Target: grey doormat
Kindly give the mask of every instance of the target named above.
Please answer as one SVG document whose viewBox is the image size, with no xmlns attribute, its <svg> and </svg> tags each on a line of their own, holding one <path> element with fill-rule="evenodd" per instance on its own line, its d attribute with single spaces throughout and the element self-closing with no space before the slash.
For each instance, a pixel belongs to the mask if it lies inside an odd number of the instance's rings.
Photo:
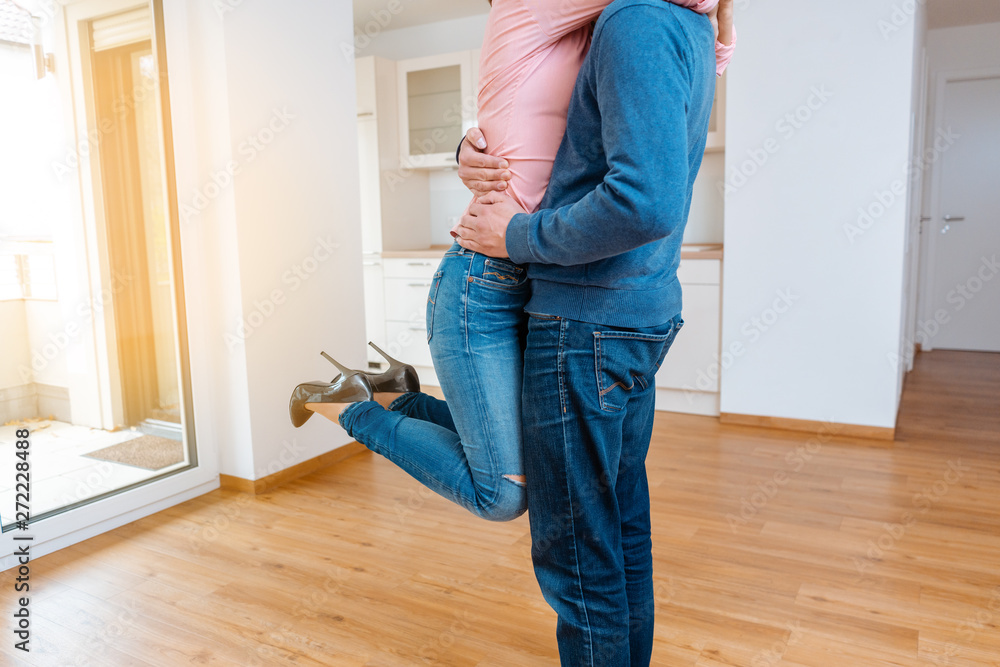
<svg viewBox="0 0 1000 667">
<path fill-rule="evenodd" d="M 153 471 L 175 464 L 184 460 L 184 452 L 183 443 L 173 440 L 155 436 L 143 435 L 119 444 L 93 451 L 83 456 L 100 460 L 119 463 Z"/>
</svg>

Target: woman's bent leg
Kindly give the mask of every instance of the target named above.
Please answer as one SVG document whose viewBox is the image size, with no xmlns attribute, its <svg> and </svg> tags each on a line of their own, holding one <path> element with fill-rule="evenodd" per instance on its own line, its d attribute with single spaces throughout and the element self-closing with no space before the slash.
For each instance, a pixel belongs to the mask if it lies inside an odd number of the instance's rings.
<svg viewBox="0 0 1000 667">
<path fill-rule="evenodd" d="M 482 257 L 455 246 L 445 257 L 435 277 L 429 298 L 427 320 L 431 351 L 447 403 L 423 394 L 408 394 L 397 399 L 391 412 L 370 401 L 350 406 L 341 416 L 341 424 L 360 442 L 389 459 L 431 489 L 486 519 L 511 520 L 526 511 L 525 485 L 519 478 L 523 473 L 520 402 L 523 359 L 524 306 L 528 293 L 523 269 L 503 260 Z M 446 414 L 453 420 L 449 429 Z"/>
<path fill-rule="evenodd" d="M 457 433 L 452 415 L 446 401 L 437 398 L 421 392 L 413 392 L 404 394 L 390 404 L 388 409 L 412 418 L 436 424 Z"/>
</svg>

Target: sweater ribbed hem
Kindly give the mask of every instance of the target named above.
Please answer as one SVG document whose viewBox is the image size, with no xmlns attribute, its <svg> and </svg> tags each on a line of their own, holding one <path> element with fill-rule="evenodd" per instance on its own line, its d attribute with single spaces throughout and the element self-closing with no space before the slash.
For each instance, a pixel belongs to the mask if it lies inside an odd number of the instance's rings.
<svg viewBox="0 0 1000 667">
<path fill-rule="evenodd" d="M 663 287 L 647 290 L 626 290 L 588 285 L 579 285 L 535 279 L 531 280 L 532 295 L 525 309 L 527 312 L 562 317 L 567 319 L 602 325 L 627 328 L 638 328 L 653 327 L 667 323 L 682 311 L 682 288 L 677 278 Z"/>
</svg>

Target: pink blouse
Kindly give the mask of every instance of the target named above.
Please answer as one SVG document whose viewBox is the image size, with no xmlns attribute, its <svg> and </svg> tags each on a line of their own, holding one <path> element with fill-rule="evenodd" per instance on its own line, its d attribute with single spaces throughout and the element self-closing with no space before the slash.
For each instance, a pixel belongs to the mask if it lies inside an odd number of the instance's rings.
<svg viewBox="0 0 1000 667">
<path fill-rule="evenodd" d="M 592 23 L 612 0 L 496 0 L 490 11 L 481 55 L 478 106 L 478 123 L 487 140 L 489 154 L 508 159 L 512 176 L 507 191 L 526 211 L 533 212 L 539 205 L 548 185 L 553 163 L 565 130 L 570 97 L 580 68 L 589 48 Z M 669 0 L 700 13 L 707 13 L 718 4 L 719 0 Z M 717 73 L 721 76 L 732 56 L 733 47 L 716 43 Z"/>
</svg>

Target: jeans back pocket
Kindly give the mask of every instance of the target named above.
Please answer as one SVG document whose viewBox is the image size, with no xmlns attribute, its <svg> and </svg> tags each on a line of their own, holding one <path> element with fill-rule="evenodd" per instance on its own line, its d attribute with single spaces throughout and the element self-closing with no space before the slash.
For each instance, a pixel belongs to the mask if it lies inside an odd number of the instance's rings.
<svg viewBox="0 0 1000 667">
<path fill-rule="evenodd" d="M 507 260 L 482 256 L 481 271 L 474 261 L 472 277 L 474 281 L 480 284 L 508 289 L 516 288 L 525 284 L 527 274 L 525 268 Z"/>
<path fill-rule="evenodd" d="M 615 412 L 624 409 L 633 394 L 646 389 L 654 380 L 655 374 L 682 324 L 679 319 L 667 334 L 656 334 L 622 331 L 594 331 L 597 381 L 601 410 Z"/>
</svg>

